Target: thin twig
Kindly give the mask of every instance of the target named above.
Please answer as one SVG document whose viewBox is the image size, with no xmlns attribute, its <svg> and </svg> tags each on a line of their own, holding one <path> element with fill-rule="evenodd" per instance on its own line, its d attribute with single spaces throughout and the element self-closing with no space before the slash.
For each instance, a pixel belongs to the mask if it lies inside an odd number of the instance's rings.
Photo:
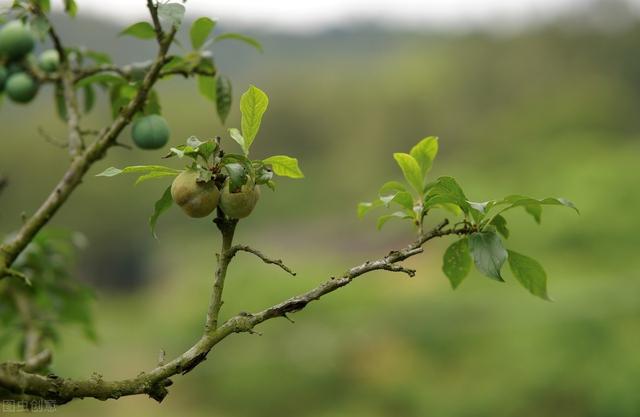
<svg viewBox="0 0 640 417">
<path fill-rule="evenodd" d="M 56 138 L 47 133 L 40 125 L 38 128 L 38 133 L 49 143 L 57 147 L 62 148 L 66 148 L 69 146 L 68 142 L 63 141 Z"/>
<path fill-rule="evenodd" d="M 150 13 L 152 20 L 156 36 L 158 43 L 162 43 L 164 35 L 163 29 L 160 22 L 158 14 L 158 6 L 152 2 L 154 0 L 147 0 L 147 7 Z"/>
<path fill-rule="evenodd" d="M 115 73 L 125 79 L 130 81 L 133 77 L 134 67 L 130 65 L 124 67 L 120 67 L 116 65 L 107 64 L 99 66 L 79 69 L 74 72 L 74 83 L 77 83 L 82 80 L 91 76 L 102 73 Z M 196 75 L 200 75 L 210 77 L 215 77 L 218 72 L 214 69 L 193 68 L 187 69 L 173 68 L 175 69 L 162 70 L 159 75 L 159 78 L 165 78 L 174 75 L 180 75 L 186 78 Z M 144 70 L 149 68 L 148 67 L 136 68 Z"/>
<path fill-rule="evenodd" d="M 74 86 L 74 76 L 71 63 L 66 50 L 54 26 L 48 18 L 39 8 L 37 12 L 40 17 L 46 20 L 49 25 L 48 33 L 57 52 L 60 60 L 58 72 L 60 79 L 67 116 L 68 136 L 68 144 L 69 152 L 72 158 L 79 156 L 84 149 L 84 142 L 80 130 L 80 114 L 77 96 Z"/>
<path fill-rule="evenodd" d="M 269 264 L 273 264 L 278 266 L 285 271 L 291 275 L 296 277 L 296 273 L 284 264 L 282 260 L 278 259 L 273 259 L 268 257 L 261 252 L 257 250 L 246 245 L 236 245 L 231 247 L 227 253 L 228 258 L 233 258 L 237 252 L 242 251 L 250 253 L 256 256 L 261 259 L 264 263 Z"/>
</svg>

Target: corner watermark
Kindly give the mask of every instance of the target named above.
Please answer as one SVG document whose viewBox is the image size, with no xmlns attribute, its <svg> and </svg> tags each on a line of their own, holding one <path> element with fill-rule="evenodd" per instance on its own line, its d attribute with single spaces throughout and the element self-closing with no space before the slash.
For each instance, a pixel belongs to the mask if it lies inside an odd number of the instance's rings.
<svg viewBox="0 0 640 417">
<path fill-rule="evenodd" d="M 56 411 L 56 406 L 55 402 L 39 399 L 41 400 L 37 400 L 2 400 L 0 403 L 0 410 L 4 413 L 36 412 L 40 412 L 51 413 Z"/>
</svg>

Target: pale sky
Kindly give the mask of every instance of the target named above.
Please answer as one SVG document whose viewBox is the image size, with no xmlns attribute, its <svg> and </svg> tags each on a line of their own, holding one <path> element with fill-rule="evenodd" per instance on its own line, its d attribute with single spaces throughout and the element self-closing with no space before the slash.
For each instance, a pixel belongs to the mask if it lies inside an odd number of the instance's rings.
<svg viewBox="0 0 640 417">
<path fill-rule="evenodd" d="M 471 25 L 507 25 L 516 26 L 523 22 L 534 21 L 551 17 L 568 9 L 585 6 L 598 0 L 188 0 L 186 4 L 188 16 L 195 17 L 203 15 L 221 20 L 250 26 L 293 31 L 312 31 L 355 20 L 364 20 L 376 22 L 385 25 L 401 25 L 411 27 L 452 27 L 463 27 Z M 145 0 L 77 0 L 81 14 L 86 13 L 127 22 L 146 16 Z M 63 0 L 52 0 L 54 6 L 61 6 Z M 640 0 L 631 0 L 636 5 L 640 4 Z M 603 7 L 607 0 L 599 0 Z M 1 5 L 9 0 L 0 0 Z"/>
</svg>

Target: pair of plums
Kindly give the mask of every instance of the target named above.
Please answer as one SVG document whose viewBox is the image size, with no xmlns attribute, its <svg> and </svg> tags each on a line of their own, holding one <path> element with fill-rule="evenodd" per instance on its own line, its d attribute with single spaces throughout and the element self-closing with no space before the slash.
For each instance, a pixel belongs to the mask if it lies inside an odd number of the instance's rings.
<svg viewBox="0 0 640 417">
<path fill-rule="evenodd" d="M 234 193 L 229 188 L 229 182 L 225 184 L 220 192 L 213 180 L 206 182 L 198 182 L 198 172 L 188 169 L 178 175 L 173 182 L 171 188 L 171 196 L 175 203 L 180 206 L 188 216 L 196 218 L 207 217 L 218 205 L 227 217 L 238 219 L 248 217 L 255 207 L 260 196 L 260 188 L 252 184 L 246 184 Z"/>
</svg>

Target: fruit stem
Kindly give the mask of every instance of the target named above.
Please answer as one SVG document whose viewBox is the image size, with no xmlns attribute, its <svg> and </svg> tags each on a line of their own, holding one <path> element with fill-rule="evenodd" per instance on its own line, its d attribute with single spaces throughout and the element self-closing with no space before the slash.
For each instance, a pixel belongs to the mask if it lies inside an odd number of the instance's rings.
<svg viewBox="0 0 640 417">
<path fill-rule="evenodd" d="M 224 283 L 228 266 L 232 258 L 229 254 L 229 250 L 232 246 L 235 230 L 238 220 L 226 218 L 226 217 L 219 208 L 217 216 L 214 221 L 222 236 L 222 245 L 220 254 L 218 256 L 218 267 L 215 274 L 213 290 L 206 319 L 205 332 L 211 332 L 218 328 L 218 317 L 223 303 L 222 296 L 224 288 Z"/>
</svg>

